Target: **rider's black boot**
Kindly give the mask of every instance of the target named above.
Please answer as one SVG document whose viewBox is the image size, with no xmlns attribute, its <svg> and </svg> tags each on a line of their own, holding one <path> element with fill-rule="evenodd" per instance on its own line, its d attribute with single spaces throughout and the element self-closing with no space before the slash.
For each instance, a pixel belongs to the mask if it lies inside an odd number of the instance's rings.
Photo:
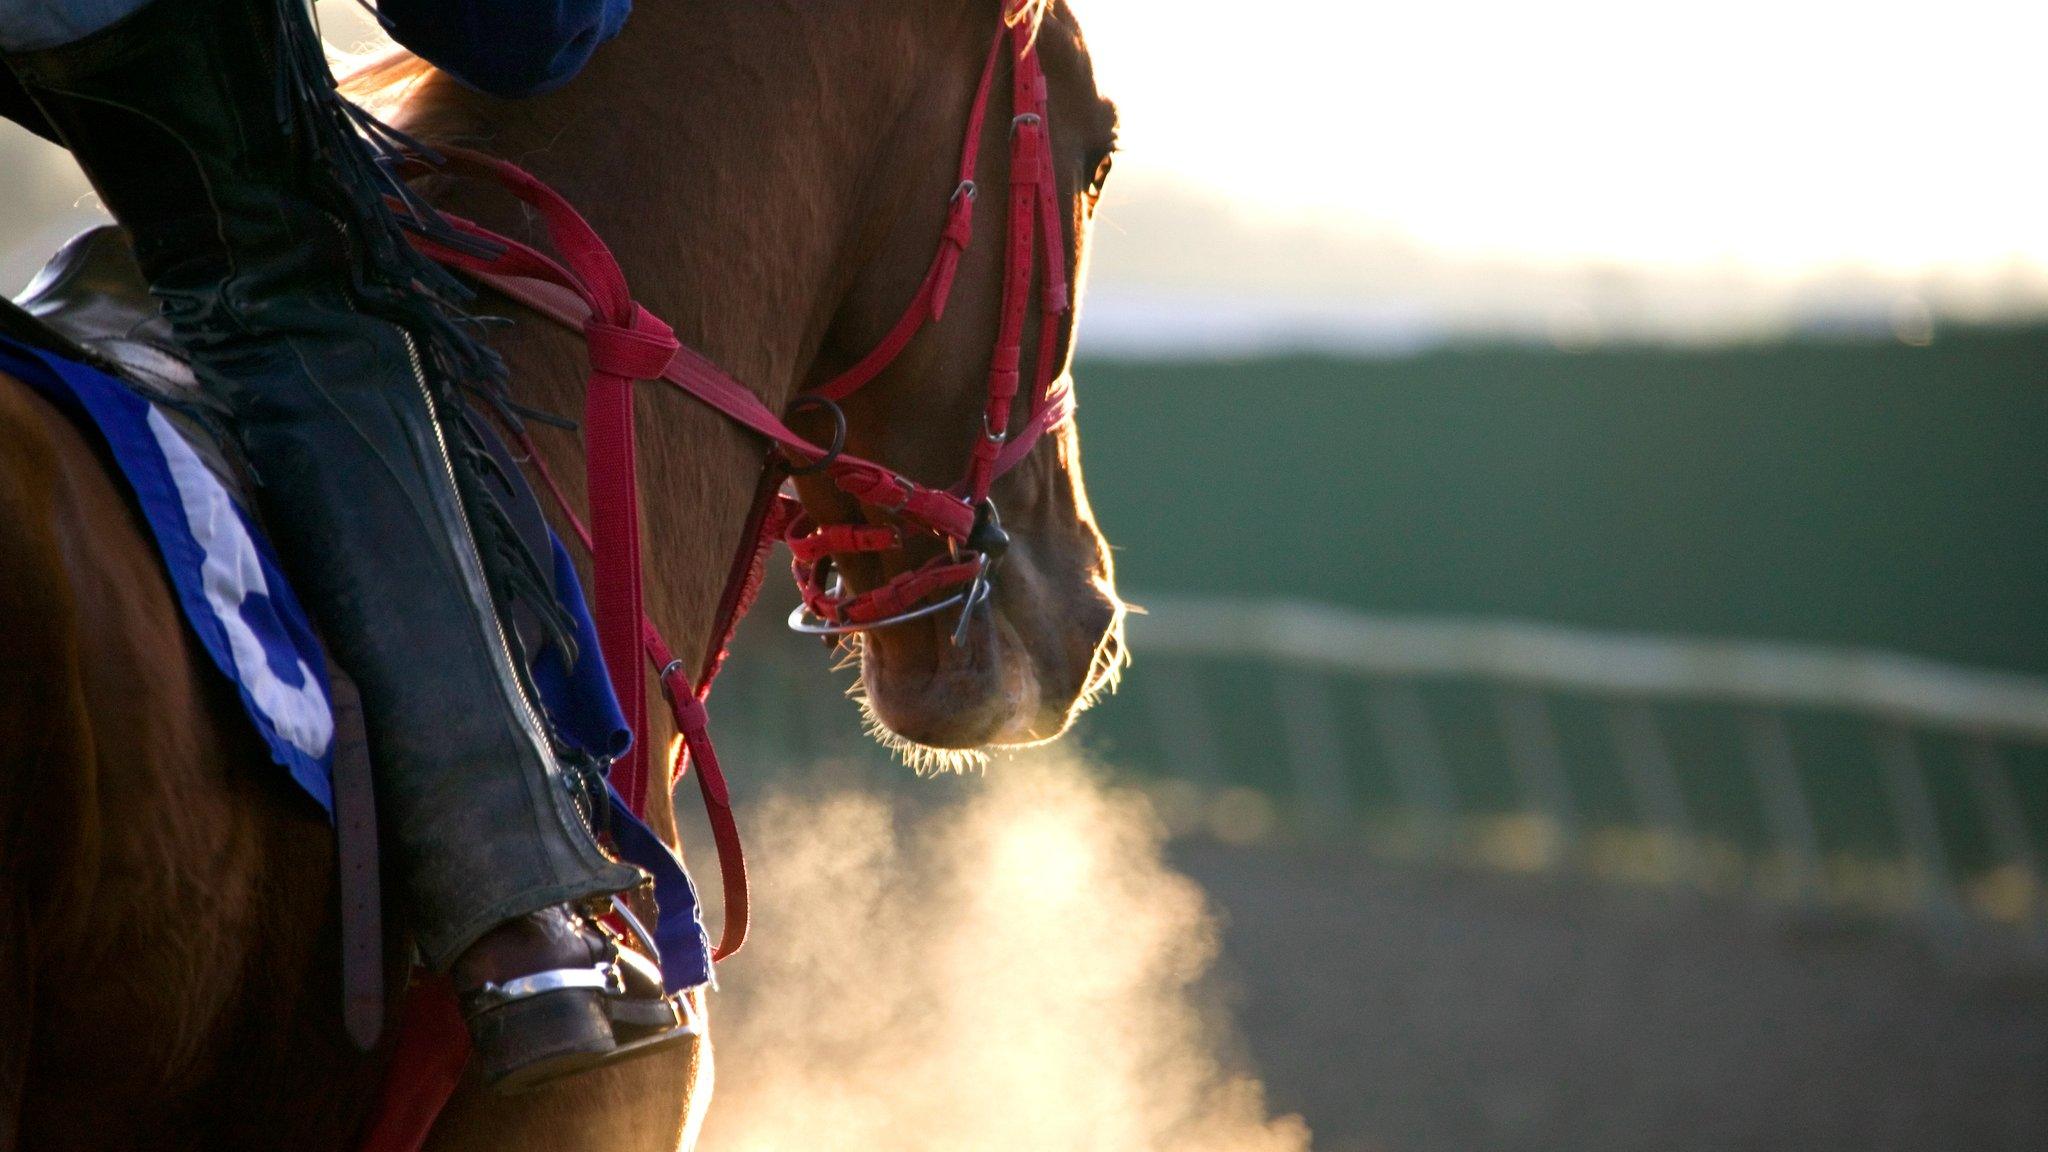
<svg viewBox="0 0 2048 1152">
<path fill-rule="evenodd" d="M 297 586 L 365 698 L 387 844 L 395 845 L 418 947 L 431 967 L 455 970 L 487 1077 L 517 1087 L 687 1035 L 672 1005 L 586 912 L 640 882 L 642 873 L 609 857 L 592 837 L 588 807 L 603 800 L 590 769 L 553 741 L 533 699 L 506 607 L 543 583 L 485 482 L 476 426 L 463 416 L 457 381 L 492 383 L 497 362 L 469 339 L 449 305 L 454 287 L 408 249 L 381 201 L 370 151 L 355 134 L 334 92 L 307 13 L 293 0 L 161 0 L 79 43 L 7 58 L 8 65 L 83 166 L 108 207 L 130 230 L 153 294 L 226 409 L 261 486 L 261 507 Z"/>
</svg>

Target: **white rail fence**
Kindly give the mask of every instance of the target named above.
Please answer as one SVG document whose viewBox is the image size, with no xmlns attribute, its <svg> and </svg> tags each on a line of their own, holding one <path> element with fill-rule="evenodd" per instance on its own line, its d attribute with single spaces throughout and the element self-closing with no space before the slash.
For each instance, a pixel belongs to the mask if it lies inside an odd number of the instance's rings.
<svg viewBox="0 0 2048 1152">
<path fill-rule="evenodd" d="M 1389 769 L 1408 846 L 1427 855 L 1453 852 L 1472 815 L 1447 748 L 1448 720 L 1434 714 L 1423 688 L 1452 683 L 1492 696 L 1492 719 L 1525 819 L 1508 827 L 1525 835 L 1509 861 L 1537 868 L 1586 859 L 1589 833 L 1552 710 L 1564 698 L 1603 711 L 1608 753 L 1626 778 L 1634 825 L 1661 858 L 1660 878 L 1681 886 L 1712 881 L 1716 839 L 1702 832 L 1686 784 L 1698 795 L 1698 767 L 1675 759 L 1664 714 L 1676 705 L 1725 708 L 1733 757 L 1742 763 L 1771 847 L 1747 877 L 1792 900 L 1817 900 L 1857 888 L 1861 902 L 1920 912 L 1941 928 L 1957 928 L 1972 914 L 2019 927 L 2036 949 L 2048 950 L 2048 892 L 2040 866 L 2041 820 L 2024 805 L 2009 758 L 2048 749 L 2048 681 L 1877 652 L 1758 642 L 1594 632 L 1526 622 L 1380 616 L 1322 605 L 1156 596 L 1130 627 L 1140 665 L 1131 677 L 1172 775 L 1214 790 L 1228 778 L 1215 721 L 1221 710 L 1270 699 L 1272 743 L 1291 793 L 1283 802 L 1298 827 L 1325 832 L 1358 815 L 1356 760 L 1368 753 Z M 1808 713 L 1850 721 L 1866 770 L 1847 784 L 1883 806 L 1897 841 L 1896 859 L 1857 863 L 1830 851 L 1808 773 L 1790 721 Z M 1232 688 L 1227 700 L 1196 671 L 1218 661 L 1271 669 L 1271 691 Z M 1923 751 L 1935 740 L 1952 750 L 1962 781 L 1932 781 Z M 1967 786 L 1963 832 L 1954 800 L 1939 810 L 1932 783 Z M 1340 700 L 1356 701 L 1366 724 L 1345 724 Z M 1957 866 L 1959 840 L 1973 840 L 1970 875 Z M 1363 731 L 1372 749 L 1348 747 Z"/>
<path fill-rule="evenodd" d="M 1525 622 L 1379 616 L 1325 604 L 1150 596 L 1145 615 L 1131 618 L 1133 646 L 1141 652 L 1256 659 L 1291 667 L 1373 677 L 1459 677 L 1623 697 L 1671 697 L 1764 705 L 1838 708 L 1908 722 L 2048 743 L 2048 681 L 2007 674 L 1961 669 L 1897 654 L 1767 643 L 1596 632 Z"/>
</svg>

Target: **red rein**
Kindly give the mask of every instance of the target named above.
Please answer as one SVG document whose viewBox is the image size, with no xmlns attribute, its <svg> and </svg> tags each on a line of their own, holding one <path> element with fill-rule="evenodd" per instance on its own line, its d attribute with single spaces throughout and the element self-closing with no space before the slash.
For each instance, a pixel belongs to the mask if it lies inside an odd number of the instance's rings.
<svg viewBox="0 0 2048 1152">
<path fill-rule="evenodd" d="M 703 794 L 719 857 L 727 911 L 715 959 L 733 954 L 745 939 L 748 909 L 745 864 L 727 790 L 708 732 L 704 703 L 735 629 L 758 591 L 768 549 L 778 537 L 790 544 L 805 606 L 823 622 L 848 629 L 875 624 L 974 580 L 983 566 L 962 553 L 995 479 L 1024 458 L 1041 435 L 1072 414 L 1072 392 L 1053 388 L 1056 345 L 1069 302 L 1064 242 L 1047 128 L 1047 91 L 1028 20 L 1006 21 L 992 44 L 978 84 L 940 246 L 915 297 L 894 327 L 863 360 L 797 401 L 830 408 L 880 375 L 924 327 L 943 316 L 959 263 L 972 238 L 976 169 L 997 63 L 1007 54 L 1013 66 L 1009 217 L 1000 321 L 989 370 L 987 404 L 964 477 L 948 490 L 925 487 L 884 466 L 806 441 L 742 384 L 675 338 L 671 328 L 633 300 L 616 260 L 600 238 L 564 198 L 514 165 L 468 150 L 448 149 L 444 171 L 492 180 L 538 211 L 562 262 L 457 217 L 449 223 L 498 251 L 488 257 L 420 241 L 423 251 L 586 336 L 591 369 L 584 416 L 591 521 L 587 530 L 534 454 L 541 478 L 593 556 L 596 625 L 610 678 L 635 735 L 632 751 L 613 767 L 612 782 L 636 813 L 644 812 L 650 782 L 644 658 L 659 677 Z M 675 656 L 644 612 L 632 400 L 635 381 L 659 379 L 768 439 L 770 448 L 741 547 L 733 559 L 709 643 L 693 669 Z M 842 594 L 826 580 L 830 556 L 900 550 L 911 532 L 947 541 L 948 551 L 864 594 Z M 879 513 L 884 523 L 816 525 L 779 489 L 792 463 L 821 471 L 842 491 Z M 1011 430 L 1020 381 L 1022 344 L 1041 247 L 1044 251 L 1037 368 L 1021 427 Z"/>
</svg>

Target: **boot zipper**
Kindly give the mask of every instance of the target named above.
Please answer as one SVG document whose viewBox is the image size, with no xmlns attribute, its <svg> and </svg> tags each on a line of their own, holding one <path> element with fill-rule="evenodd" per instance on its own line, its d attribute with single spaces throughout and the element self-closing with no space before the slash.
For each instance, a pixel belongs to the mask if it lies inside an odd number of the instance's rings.
<svg viewBox="0 0 2048 1152">
<path fill-rule="evenodd" d="M 438 413 L 438 407 L 426 379 L 422 358 L 411 333 L 400 327 L 399 332 L 405 344 L 414 381 L 426 405 L 436 447 L 436 454 L 455 500 L 464 538 L 485 587 L 487 600 L 491 595 L 488 578 L 454 468 Z M 527 694 L 524 679 L 520 674 L 496 603 L 490 602 L 486 606 L 500 655 L 506 661 L 505 670 L 510 677 L 523 714 L 537 736 L 552 765 L 553 759 L 552 746 L 538 712 Z"/>
<path fill-rule="evenodd" d="M 502 674 L 509 677 L 521 712 L 546 761 L 546 769 L 553 775 L 558 767 L 548 728 L 530 697 L 489 584 L 488 575 L 449 452 L 436 401 L 427 380 L 422 357 L 412 332 L 398 325 L 398 331 L 405 346 L 412 378 L 425 404 L 434 439 L 436 455 L 454 501 L 469 555 L 476 566 L 476 577 L 484 587 L 485 605 L 499 657 L 504 662 Z M 326 216 L 346 247 L 352 240 L 348 223 L 330 213 Z"/>
</svg>

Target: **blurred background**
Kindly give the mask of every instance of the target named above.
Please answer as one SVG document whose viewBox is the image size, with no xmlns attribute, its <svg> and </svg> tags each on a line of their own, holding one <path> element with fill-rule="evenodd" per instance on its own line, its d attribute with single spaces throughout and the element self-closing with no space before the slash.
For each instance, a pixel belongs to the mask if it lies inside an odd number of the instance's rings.
<svg viewBox="0 0 2048 1152">
<path fill-rule="evenodd" d="M 802 1049 L 819 1017 L 787 1012 L 848 991 L 817 982 L 819 925 L 868 943 L 904 1008 L 951 1020 L 901 1065 L 955 1094 L 808 1147 L 904 1147 L 906 1116 L 929 1148 L 1720 1149 L 2037 1149 L 2048 1135 L 2048 189 L 2048 155 L 2036 146 L 2043 11 L 1993 0 L 1920 7 L 1786 0 L 1676 9 L 1604 0 L 1386 5 L 1101 0 L 1078 7 L 1105 91 L 1121 104 L 1123 149 L 1102 208 L 1076 370 L 1090 492 L 1132 601 L 1134 668 L 1054 759 L 998 758 L 983 775 L 917 780 L 866 740 L 827 655 L 780 632 L 786 599 L 763 603 L 714 702 L 743 800 L 763 815 L 765 940 L 728 970 L 723 1094 L 706 1147 L 807 1147 L 761 1111 L 828 1094 L 753 1049 Z M 1116 995 L 1150 1008 L 1089 1041 L 1092 1017 L 986 1018 L 920 955 L 892 952 L 863 933 L 938 931 L 959 968 L 1025 974 L 980 994 L 1053 998 L 1170 895 Z M 63 156 L 7 129 L 0 137 L 0 282 L 11 292 L 96 207 Z M 1170 1035 L 1172 1050 L 1105 1069 L 1072 1060 L 1044 1112 L 993 1103 L 947 1057 L 1056 1028 L 1080 1049 Z M 1031 969 L 918 912 L 982 865 L 1071 881 L 1068 901 L 985 913 L 1043 929 Z M 1111 1081 L 1101 1115 L 1167 1115 L 1112 1138 L 1074 1100 Z"/>
</svg>

